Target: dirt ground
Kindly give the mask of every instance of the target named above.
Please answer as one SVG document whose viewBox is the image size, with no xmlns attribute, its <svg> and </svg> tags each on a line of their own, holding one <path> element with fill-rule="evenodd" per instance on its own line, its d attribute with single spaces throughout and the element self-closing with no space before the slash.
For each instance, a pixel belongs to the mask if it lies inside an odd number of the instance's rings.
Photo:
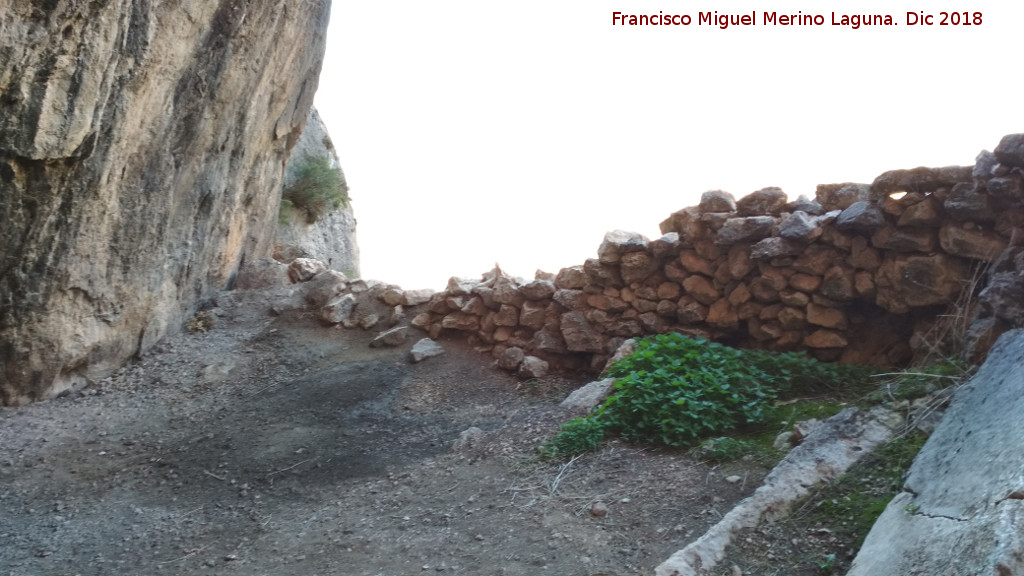
<svg viewBox="0 0 1024 576">
<path fill-rule="evenodd" d="M 615 443 L 571 461 L 538 460 L 535 448 L 570 417 L 557 403 L 586 379 L 555 376 L 526 384 L 491 367 L 488 357 L 457 342 L 442 341 L 447 354 L 412 365 L 407 358 L 411 342 L 394 350 L 369 348 L 370 333 L 323 326 L 303 313 L 273 317 L 256 293 L 224 293 L 212 312 L 216 323 L 209 332 L 176 335 L 111 378 L 52 401 L 0 411 L 0 574 L 7 576 L 149 574 L 348 575 L 404 575 L 436 572 L 479 575 L 600 575 L 645 574 L 722 517 L 736 501 L 754 490 L 767 470 L 752 463 L 712 466 L 684 456 Z M 743 475 L 742 483 L 725 482 L 733 474 Z"/>
</svg>

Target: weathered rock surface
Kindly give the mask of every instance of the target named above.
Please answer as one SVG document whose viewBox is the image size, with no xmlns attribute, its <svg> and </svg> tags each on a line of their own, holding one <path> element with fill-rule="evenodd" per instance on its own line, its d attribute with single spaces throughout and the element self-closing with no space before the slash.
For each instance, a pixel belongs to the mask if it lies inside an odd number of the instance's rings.
<svg viewBox="0 0 1024 576">
<path fill-rule="evenodd" d="M 259 289 L 287 285 L 290 281 L 288 274 L 288 266 L 271 258 L 263 258 L 251 262 L 245 265 L 240 269 L 236 279 L 236 289 L 243 290 Z"/>
<path fill-rule="evenodd" d="M 867 412 L 849 408 L 815 427 L 801 444 L 792 450 L 772 471 L 752 496 L 743 500 L 702 536 L 657 567 L 655 571 L 656 576 L 698 576 L 708 574 L 724 556 L 725 550 L 735 533 L 744 528 L 752 528 L 762 521 L 771 521 L 784 517 L 793 502 L 809 494 L 816 484 L 834 479 L 874 448 L 889 440 L 902 422 L 899 416 L 879 406 Z"/>
<path fill-rule="evenodd" d="M 545 361 L 534 356 L 526 356 L 519 365 L 517 372 L 518 377 L 525 379 L 543 378 L 547 373 L 550 365 Z"/>
<path fill-rule="evenodd" d="M 852 576 L 886 576 L 927 575 L 972 576 L 980 574 L 1012 575 L 1024 573 L 1024 482 L 1020 473 L 1024 468 L 1024 454 L 1018 448 L 1023 442 L 1020 415 L 1024 409 L 1024 401 L 1019 392 L 1019 384 L 1024 378 L 1024 331 L 1011 331 L 1002 336 L 979 371 L 955 396 L 951 406 L 911 466 L 903 493 L 894 498 L 873 527 L 848 574 Z"/>
<path fill-rule="evenodd" d="M 320 315 L 321 319 L 326 322 L 332 324 L 336 324 L 344 322 L 349 319 L 356 305 L 356 297 L 350 293 L 337 295 L 327 302 L 321 310 Z"/>
<path fill-rule="evenodd" d="M 569 394 L 560 404 L 564 408 L 580 413 L 588 413 L 602 403 L 603 403 L 611 391 L 615 381 L 614 377 L 591 382 Z"/>
<path fill-rule="evenodd" d="M 351 205 L 347 203 L 334 210 L 330 210 L 312 223 L 308 222 L 304 211 L 294 208 L 283 208 L 284 216 L 278 226 L 274 254 L 299 254 L 322 261 L 331 269 L 340 271 L 353 278 L 360 277 L 359 251 L 356 234 L 356 220 Z M 284 186 L 289 185 L 297 179 L 296 166 L 306 158 L 326 157 L 332 167 L 341 168 L 333 143 L 322 120 L 315 108 L 311 107 L 305 127 L 289 158 L 285 173 Z M 288 257 L 281 257 L 286 262 Z"/>
<path fill-rule="evenodd" d="M 108 372 L 180 327 L 201 302 L 232 283 L 240 264 L 271 255 L 284 162 L 301 132 L 318 83 L 330 4 L 322 0 L 288 4 L 259 1 L 242 5 L 224 0 L 186 0 L 174 3 L 68 1 L 39 3 L 15 0 L 0 10 L 0 165 L 0 249 L 3 263 L 0 277 L 0 398 L 4 404 L 19 404 L 51 396 Z"/>
</svg>

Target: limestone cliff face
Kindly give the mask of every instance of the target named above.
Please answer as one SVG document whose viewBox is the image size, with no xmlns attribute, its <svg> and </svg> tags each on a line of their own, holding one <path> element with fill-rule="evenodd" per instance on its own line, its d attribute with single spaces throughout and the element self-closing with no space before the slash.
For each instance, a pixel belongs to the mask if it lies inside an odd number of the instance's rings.
<svg viewBox="0 0 1024 576">
<path fill-rule="evenodd" d="M 282 208 L 286 213 L 279 224 L 274 257 L 286 263 L 297 257 L 309 257 L 322 261 L 331 269 L 342 272 L 351 278 L 358 278 L 360 274 L 359 250 L 356 233 L 356 221 L 351 203 L 346 204 L 321 216 L 313 223 L 308 223 L 303 211 L 293 208 Z M 341 170 L 340 162 L 326 127 L 315 108 L 312 108 L 301 136 L 292 152 L 285 174 L 285 186 L 297 179 L 295 166 L 306 157 L 326 157 L 332 167 Z"/>
<path fill-rule="evenodd" d="M 330 0 L 183 0 L 172 2 L 113 0 L 106 2 L 13 0 L 0 11 L 0 400 L 9 405 L 45 398 L 108 371 L 180 327 L 202 300 L 228 285 L 241 262 L 270 255 L 285 160 L 301 132 L 317 86 L 330 10 Z"/>
</svg>

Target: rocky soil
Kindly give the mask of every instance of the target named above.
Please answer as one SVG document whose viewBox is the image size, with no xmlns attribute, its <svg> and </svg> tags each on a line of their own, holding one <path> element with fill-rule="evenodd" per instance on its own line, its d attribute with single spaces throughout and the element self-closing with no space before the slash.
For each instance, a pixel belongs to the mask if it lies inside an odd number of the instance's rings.
<svg viewBox="0 0 1024 576">
<path fill-rule="evenodd" d="M 750 458 L 724 463 L 703 462 L 685 453 L 609 442 L 599 451 L 567 461 L 540 460 L 536 448 L 572 416 L 558 403 L 586 380 L 563 374 L 525 381 L 493 368 L 489 357 L 459 341 L 441 341 L 447 352 L 414 365 L 408 358 L 414 337 L 398 348 L 370 348 L 374 332 L 325 325 L 302 309 L 271 315 L 272 293 L 258 290 L 223 293 L 205 314 L 208 332 L 181 332 L 109 378 L 51 401 L 0 410 L 0 574 L 5 576 L 154 574 L 345 575 L 469 574 L 602 576 L 655 573 L 653 568 L 704 533 L 761 483 L 772 459 Z M 800 505 L 796 518 L 745 531 L 712 573 L 725 575 L 832 574 L 847 565 L 859 543 L 855 516 L 810 514 L 824 503 L 850 499 L 841 486 L 829 486 Z M 899 471 L 866 475 L 853 489 L 872 494 L 900 488 Z"/>
<path fill-rule="evenodd" d="M 301 310 L 271 317 L 267 300 L 256 291 L 221 294 L 210 316 L 215 320 L 208 333 L 180 333 L 110 378 L 54 400 L 0 412 L 0 574 L 13 576 L 142 574 L 393 575 L 441 572 L 456 574 L 648 574 L 671 553 L 699 535 L 753 489 L 768 470 L 750 462 L 715 467 L 680 455 L 614 443 L 570 462 L 538 461 L 535 448 L 569 417 L 557 403 L 582 381 L 553 376 L 525 383 L 492 368 L 487 357 L 457 342 L 443 342 L 447 354 L 412 365 L 407 348 L 369 348 L 370 332 L 323 326 Z"/>
</svg>

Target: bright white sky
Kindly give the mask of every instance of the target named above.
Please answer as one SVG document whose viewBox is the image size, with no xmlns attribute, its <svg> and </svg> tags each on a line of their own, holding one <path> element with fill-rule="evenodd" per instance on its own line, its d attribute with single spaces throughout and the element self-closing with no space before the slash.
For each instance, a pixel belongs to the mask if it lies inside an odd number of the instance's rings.
<svg viewBox="0 0 1024 576">
<path fill-rule="evenodd" d="M 1019 68 L 1024 1 L 967 0 L 944 7 L 935 2 L 791 2 L 543 0 L 415 0 L 369 1 L 337 0 L 333 5 L 327 53 L 316 102 L 337 147 L 357 218 L 363 276 L 414 288 L 442 288 L 450 276 L 477 277 L 495 264 L 529 279 L 537 268 L 552 272 L 594 256 L 606 230 L 623 229 L 658 237 L 658 224 L 675 210 L 695 204 L 706 189 L 724 189 L 739 197 L 765 186 L 781 186 L 791 198 L 813 194 L 818 182 L 868 181 L 888 169 L 972 163 L 980 150 L 993 148 L 1004 134 L 1024 131 Z M 612 27 L 612 12 L 691 14 L 691 26 Z M 833 13 L 890 13 L 898 26 L 850 28 L 830 25 Z M 721 28 L 697 25 L 697 12 L 748 13 L 757 9 L 757 26 Z M 825 26 L 770 27 L 761 23 L 763 11 L 823 14 Z M 938 11 L 951 8 L 983 13 L 982 26 L 938 26 Z M 919 11 L 933 4 L 936 26 L 906 26 L 906 11 Z"/>
</svg>

